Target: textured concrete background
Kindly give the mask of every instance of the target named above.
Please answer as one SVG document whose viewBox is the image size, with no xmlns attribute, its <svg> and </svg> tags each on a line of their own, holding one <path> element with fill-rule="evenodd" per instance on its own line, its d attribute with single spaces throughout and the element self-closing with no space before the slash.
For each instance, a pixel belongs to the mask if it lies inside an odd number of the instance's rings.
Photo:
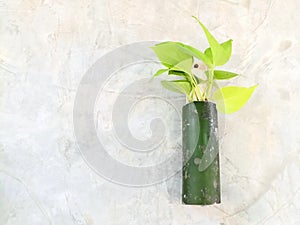
<svg viewBox="0 0 300 225">
<path fill-rule="evenodd" d="M 158 1 L 134 0 L 117 1 L 113 0 L 1 0 L 0 5 L 0 144 L 0 224 L 7 225 L 98 225 L 102 224 L 109 225 L 171 224 L 178 225 L 242 225 L 251 224 L 280 225 L 284 224 L 293 225 L 300 224 L 300 162 L 299 153 L 300 145 L 299 132 L 300 118 L 299 93 L 300 75 L 300 49 L 299 44 L 300 4 L 299 0 L 199 0 Z M 191 15 L 197 15 L 215 35 L 220 40 L 233 39 L 233 56 L 226 68 L 246 75 L 236 80 L 242 85 L 260 84 L 254 96 L 240 112 L 227 116 L 221 141 L 222 189 L 222 205 L 206 207 L 185 206 L 180 204 L 180 174 L 163 183 L 145 188 L 130 188 L 111 183 L 97 175 L 83 160 L 74 137 L 72 118 L 73 106 L 77 88 L 83 75 L 98 58 L 119 46 L 139 41 L 157 40 L 178 40 L 202 48 L 207 45 L 198 25 L 191 19 Z M 112 152 L 119 160 L 128 161 L 133 157 L 122 153 Z M 111 103 L 113 98 L 107 94 L 104 103 Z M 148 137 L 147 132 L 135 134 Z M 141 120 L 132 120 L 134 126 Z M 174 121 L 170 115 L 169 122 Z"/>
</svg>

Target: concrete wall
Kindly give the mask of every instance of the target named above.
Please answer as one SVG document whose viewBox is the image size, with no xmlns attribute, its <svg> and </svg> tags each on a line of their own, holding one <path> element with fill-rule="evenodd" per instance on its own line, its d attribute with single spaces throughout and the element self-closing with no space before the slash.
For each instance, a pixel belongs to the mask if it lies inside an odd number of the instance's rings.
<svg viewBox="0 0 300 225">
<path fill-rule="evenodd" d="M 300 49 L 299 45 L 300 1 L 296 0 L 281 1 L 277 0 L 189 0 L 167 1 L 126 0 L 122 1 L 110 0 L 0 0 L 0 172 L 0 224 L 7 225 L 125 225 L 169 225 L 225 225 L 263 224 L 267 225 L 300 224 L 300 173 L 299 169 L 300 129 L 299 87 L 300 83 Z M 259 83 L 256 93 L 241 111 L 227 116 L 220 116 L 221 130 L 222 204 L 205 207 L 185 206 L 180 204 L 180 172 L 165 181 L 145 187 L 130 187 L 113 183 L 104 178 L 82 156 L 74 134 L 73 109 L 76 95 L 81 79 L 89 68 L 108 52 L 124 45 L 136 42 L 171 40 L 181 41 L 203 49 L 207 46 L 204 35 L 190 15 L 197 15 L 219 40 L 233 39 L 233 57 L 225 68 L 245 75 L 235 80 L 238 84 L 247 86 Z M 148 97 L 130 109 L 128 127 L 137 139 L 144 140 L 150 137 L 155 129 L 149 125 L 153 118 L 162 118 L 165 125 L 165 139 L 156 150 L 146 156 L 128 150 L 115 135 L 111 115 L 113 104 L 126 87 L 142 78 L 148 78 L 157 65 L 133 65 L 112 75 L 97 99 L 94 116 L 101 126 L 97 126 L 99 138 L 117 161 L 137 166 L 154 165 L 160 160 L 166 160 L 180 144 L 180 115 L 168 102 L 168 94 L 162 91 L 163 101 L 150 97 L 151 89 L 146 92 Z M 185 101 L 176 95 L 172 101 L 182 105 Z M 139 89 L 134 89 L 128 96 L 140 95 Z M 101 133 L 103 126 L 108 133 Z M 125 175 L 135 177 L 134 173 Z"/>
</svg>

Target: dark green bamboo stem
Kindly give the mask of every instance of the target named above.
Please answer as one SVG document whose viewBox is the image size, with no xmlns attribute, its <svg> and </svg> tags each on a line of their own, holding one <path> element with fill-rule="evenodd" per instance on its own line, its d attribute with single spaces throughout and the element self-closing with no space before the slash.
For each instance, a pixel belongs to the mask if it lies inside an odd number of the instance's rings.
<svg viewBox="0 0 300 225">
<path fill-rule="evenodd" d="M 218 134 L 217 135 L 218 123 L 216 106 L 213 102 L 201 101 L 199 102 L 194 102 L 184 105 L 182 112 L 182 136 L 183 156 L 182 185 L 182 200 L 184 204 L 203 205 L 207 205 L 216 203 L 220 203 L 220 182 L 219 157 Z"/>
</svg>

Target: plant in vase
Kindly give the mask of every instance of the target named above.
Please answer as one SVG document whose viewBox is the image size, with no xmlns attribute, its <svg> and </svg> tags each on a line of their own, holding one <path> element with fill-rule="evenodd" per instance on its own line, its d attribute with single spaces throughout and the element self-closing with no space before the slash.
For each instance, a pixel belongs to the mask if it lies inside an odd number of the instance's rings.
<svg viewBox="0 0 300 225">
<path fill-rule="evenodd" d="M 221 202 L 220 191 L 219 147 L 217 130 L 218 126 L 218 121 L 217 112 L 229 114 L 238 111 L 250 98 L 257 86 L 255 85 L 250 87 L 228 86 L 219 88 L 218 81 L 231 79 L 239 75 L 232 72 L 216 69 L 216 67 L 224 65 L 230 59 L 232 50 L 232 39 L 219 43 L 198 18 L 193 16 L 201 26 L 209 43 L 209 47 L 203 52 L 189 45 L 183 43 L 170 41 L 157 44 L 152 48 L 160 61 L 165 68 L 159 70 L 152 76 L 155 77 L 164 74 L 174 78 L 173 80 L 161 80 L 162 86 L 171 91 L 185 94 L 188 102 L 182 109 L 182 138 L 183 158 L 182 181 L 182 200 L 185 204 L 206 205 Z M 192 68 L 199 66 L 194 64 L 194 58 L 202 61 L 205 65 L 205 79 L 200 78 L 192 72 Z"/>
</svg>

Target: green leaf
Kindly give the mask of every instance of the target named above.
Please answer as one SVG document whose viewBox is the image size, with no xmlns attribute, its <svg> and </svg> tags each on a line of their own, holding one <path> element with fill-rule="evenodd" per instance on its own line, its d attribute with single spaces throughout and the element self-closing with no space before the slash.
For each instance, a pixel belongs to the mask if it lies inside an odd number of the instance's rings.
<svg viewBox="0 0 300 225">
<path fill-rule="evenodd" d="M 233 72 L 218 70 L 214 70 L 214 79 L 221 80 L 223 80 L 233 78 L 239 75 L 240 74 L 233 73 Z"/>
<path fill-rule="evenodd" d="M 177 70 L 182 71 L 189 74 L 190 73 L 191 73 L 192 66 L 194 61 L 193 58 L 193 57 L 186 59 L 182 61 L 181 61 L 178 63 L 172 68 L 170 69 L 175 70 Z"/>
<path fill-rule="evenodd" d="M 204 52 L 204 53 L 211 61 L 212 62 L 213 62 L 213 58 L 210 46 L 209 48 L 207 48 Z"/>
<path fill-rule="evenodd" d="M 179 42 L 177 42 L 178 46 L 186 53 L 204 62 L 208 67 L 212 67 L 213 62 L 212 61 L 209 57 L 197 49 L 189 45 L 184 44 Z"/>
<path fill-rule="evenodd" d="M 222 48 L 223 47 L 226 54 L 224 56 L 225 63 L 224 64 L 230 59 L 232 51 L 232 39 L 229 40 L 225 42 L 221 43 Z M 206 49 L 204 53 L 204 54 L 208 56 L 213 63 L 213 55 L 212 57 L 211 47 L 210 47 Z M 217 65 L 215 66 L 219 66 L 221 65 Z"/>
<path fill-rule="evenodd" d="M 192 89 L 191 85 L 188 81 L 184 80 L 174 80 L 170 81 L 165 80 L 161 81 L 162 86 L 169 90 L 174 92 L 181 93 L 188 95 L 189 95 Z"/>
<path fill-rule="evenodd" d="M 185 77 L 186 75 L 186 73 L 184 71 L 180 70 L 170 69 L 168 73 L 168 75 L 175 75 Z"/>
<path fill-rule="evenodd" d="M 193 57 L 185 52 L 180 48 L 176 42 L 163 42 L 151 47 L 152 48 L 162 64 L 167 67 L 170 68 L 174 67 L 181 62 L 183 61 L 186 63 L 184 64 L 185 70 L 188 66 L 189 63 L 191 68 L 192 67 L 193 61 Z"/>
<path fill-rule="evenodd" d="M 244 87 L 230 86 L 221 88 L 217 90 L 214 94 L 213 98 L 216 102 L 217 106 L 217 108 L 220 112 L 228 114 L 238 111 L 249 99 L 253 93 L 257 86 L 257 85 L 248 88 Z"/>
<path fill-rule="evenodd" d="M 168 75 L 172 75 L 181 76 L 182 78 L 188 82 L 192 82 L 192 78 L 193 80 L 192 76 L 194 76 L 190 73 L 185 72 L 185 71 L 173 69 L 170 69 L 168 73 Z"/>
<path fill-rule="evenodd" d="M 157 71 L 153 76 L 154 77 L 158 76 L 164 73 L 170 69 L 161 69 Z"/>
<path fill-rule="evenodd" d="M 214 37 L 202 23 L 197 17 L 193 16 L 193 18 L 195 18 L 202 28 L 205 34 L 211 48 L 211 55 L 213 59 L 213 63 L 215 66 L 219 66 L 223 65 L 227 62 L 230 57 L 230 56 L 228 53 L 228 51 L 225 51 L 224 47 L 221 45 L 219 43 Z M 209 57 L 209 53 L 208 53 L 205 55 Z M 231 40 L 228 44 L 229 45 L 231 44 Z"/>
<path fill-rule="evenodd" d="M 232 41 L 234 40 L 230 39 L 228 41 L 221 43 L 221 45 L 224 49 L 225 53 L 224 57 L 228 56 L 226 57 L 228 58 L 224 60 L 226 61 L 224 64 L 230 59 L 232 51 Z"/>
</svg>

